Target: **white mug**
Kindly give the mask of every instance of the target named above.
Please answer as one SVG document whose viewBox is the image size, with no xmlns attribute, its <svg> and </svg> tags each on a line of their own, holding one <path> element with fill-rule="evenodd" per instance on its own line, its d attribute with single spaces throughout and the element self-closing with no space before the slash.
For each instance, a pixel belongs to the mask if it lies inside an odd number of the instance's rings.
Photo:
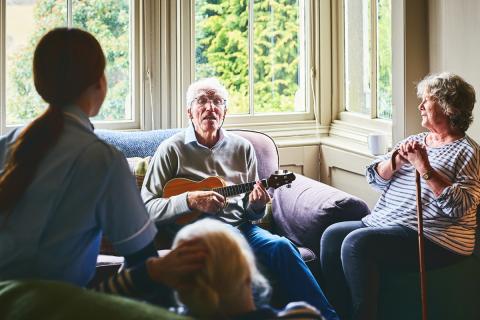
<svg viewBox="0 0 480 320">
<path fill-rule="evenodd" d="M 382 155 L 386 153 L 387 146 L 386 143 L 386 135 L 382 133 L 372 133 L 368 135 L 367 143 L 368 141 L 368 148 L 371 154 L 376 155 Z"/>
</svg>

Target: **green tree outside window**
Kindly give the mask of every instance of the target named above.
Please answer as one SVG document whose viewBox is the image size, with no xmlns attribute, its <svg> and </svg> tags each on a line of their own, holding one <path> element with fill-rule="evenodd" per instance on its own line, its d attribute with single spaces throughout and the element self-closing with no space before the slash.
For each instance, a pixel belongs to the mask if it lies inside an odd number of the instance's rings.
<svg viewBox="0 0 480 320">
<path fill-rule="evenodd" d="M 108 84 L 108 91 L 106 99 L 100 113 L 95 119 L 111 121 L 130 119 L 130 57 L 129 42 L 130 34 L 130 9 L 128 0 L 72 0 L 72 26 L 86 30 L 94 34 L 101 44 L 106 56 L 107 62 L 106 72 Z M 30 35 L 26 45 L 7 56 L 7 124 L 12 125 L 25 123 L 40 114 L 45 109 L 45 104 L 35 91 L 32 78 L 32 62 L 34 49 L 40 38 L 47 32 L 55 27 L 67 27 L 67 9 L 66 0 L 38 0 L 34 2 L 30 1 L 17 5 L 33 5 L 34 25 L 34 32 Z M 7 4 L 7 14 L 9 9 Z"/>
<path fill-rule="evenodd" d="M 249 17 L 249 0 L 196 0 L 195 5 L 195 63 L 196 79 L 211 76 L 218 77 L 229 90 L 230 98 L 228 102 L 230 113 L 239 114 L 249 113 L 249 40 L 249 18 L 253 24 L 253 65 L 250 70 L 253 74 L 254 113 L 278 113 L 305 110 L 304 99 L 305 90 L 300 87 L 300 49 L 299 35 L 300 29 L 299 0 L 253 0 L 253 17 Z"/>
</svg>

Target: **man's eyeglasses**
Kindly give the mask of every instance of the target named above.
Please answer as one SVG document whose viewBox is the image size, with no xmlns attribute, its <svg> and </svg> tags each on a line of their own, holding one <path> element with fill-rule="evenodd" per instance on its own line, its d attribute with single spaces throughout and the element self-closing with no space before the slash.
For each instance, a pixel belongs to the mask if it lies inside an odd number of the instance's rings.
<svg viewBox="0 0 480 320">
<path fill-rule="evenodd" d="M 202 106 L 206 105 L 209 100 L 214 106 L 221 108 L 220 107 L 224 108 L 226 104 L 226 100 L 218 96 L 215 96 L 211 98 L 205 95 L 202 95 L 193 99 L 197 101 L 198 105 Z"/>
</svg>

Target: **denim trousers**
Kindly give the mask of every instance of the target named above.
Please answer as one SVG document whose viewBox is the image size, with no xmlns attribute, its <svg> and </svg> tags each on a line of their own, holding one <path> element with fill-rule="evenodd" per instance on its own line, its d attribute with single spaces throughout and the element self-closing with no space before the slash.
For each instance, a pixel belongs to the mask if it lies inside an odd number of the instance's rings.
<svg viewBox="0 0 480 320">
<path fill-rule="evenodd" d="M 320 257 L 322 272 L 325 277 L 325 290 L 330 301 L 337 311 L 342 319 L 362 319 L 375 320 L 377 316 L 377 309 L 380 273 L 381 268 L 403 271 L 419 271 L 417 231 L 399 225 L 379 228 L 367 227 L 360 221 L 348 221 L 334 224 L 327 228 L 323 234 L 320 243 Z M 445 249 L 425 238 L 424 244 L 425 252 L 425 264 L 427 269 L 442 267 L 459 261 L 465 257 Z"/>
<path fill-rule="evenodd" d="M 270 232 L 250 223 L 245 223 L 238 227 L 241 232 L 247 240 L 260 264 L 265 267 L 278 283 L 280 290 L 286 293 L 289 302 L 300 301 L 304 301 L 319 309 L 323 316 L 328 320 L 338 319 L 338 316 L 327 300 L 324 294 L 310 270 L 303 260 L 297 248 L 287 238 L 271 234 Z"/>
</svg>

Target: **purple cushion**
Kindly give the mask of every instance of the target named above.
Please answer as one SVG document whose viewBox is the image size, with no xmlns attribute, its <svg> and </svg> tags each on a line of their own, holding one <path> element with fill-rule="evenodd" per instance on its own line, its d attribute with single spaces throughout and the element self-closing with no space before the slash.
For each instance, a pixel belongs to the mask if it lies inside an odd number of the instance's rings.
<svg viewBox="0 0 480 320">
<path fill-rule="evenodd" d="M 272 200 L 273 218 L 276 232 L 288 238 L 298 246 L 308 247 L 318 253 L 320 238 L 325 229 L 330 225 L 337 222 L 351 220 L 358 220 L 370 213 L 368 207 L 364 201 L 347 193 L 319 182 L 297 174 L 296 179 L 291 185 L 291 188 L 283 187 L 276 189 Z"/>
</svg>

